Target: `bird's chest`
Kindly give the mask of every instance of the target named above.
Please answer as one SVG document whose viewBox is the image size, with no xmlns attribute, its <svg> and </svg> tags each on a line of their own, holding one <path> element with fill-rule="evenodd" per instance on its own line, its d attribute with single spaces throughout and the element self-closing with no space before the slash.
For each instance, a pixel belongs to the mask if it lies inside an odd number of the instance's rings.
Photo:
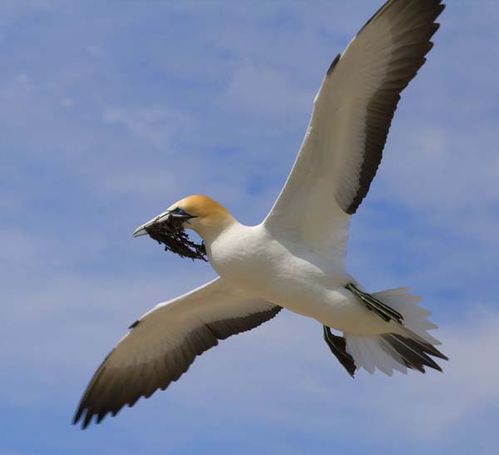
<svg viewBox="0 0 499 455">
<path fill-rule="evenodd" d="M 208 256 L 211 264 L 220 276 L 230 279 L 242 285 L 249 283 L 253 284 L 260 281 L 264 275 L 270 273 L 274 268 L 279 255 L 276 247 L 270 239 L 254 227 L 244 227 L 240 227 L 234 228 L 220 236 L 207 246 Z"/>
<path fill-rule="evenodd" d="M 208 251 L 211 264 L 221 277 L 228 279 L 239 286 L 268 300 L 278 304 L 282 301 L 286 301 L 286 307 L 295 299 L 302 302 L 306 296 L 310 297 L 312 289 L 323 289 L 330 286 L 331 272 L 293 253 L 258 227 L 252 227 L 241 230 L 235 230 L 218 239 L 209 246 Z"/>
</svg>

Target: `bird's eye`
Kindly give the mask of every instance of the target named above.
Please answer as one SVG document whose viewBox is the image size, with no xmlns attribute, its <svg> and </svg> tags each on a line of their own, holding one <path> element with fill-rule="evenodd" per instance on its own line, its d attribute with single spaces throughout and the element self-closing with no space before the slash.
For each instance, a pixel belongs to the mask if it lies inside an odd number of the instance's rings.
<svg viewBox="0 0 499 455">
<path fill-rule="evenodd" d="M 182 208 L 178 207 L 177 207 L 170 212 L 176 214 L 181 215 L 187 215 L 187 214 Z"/>
</svg>

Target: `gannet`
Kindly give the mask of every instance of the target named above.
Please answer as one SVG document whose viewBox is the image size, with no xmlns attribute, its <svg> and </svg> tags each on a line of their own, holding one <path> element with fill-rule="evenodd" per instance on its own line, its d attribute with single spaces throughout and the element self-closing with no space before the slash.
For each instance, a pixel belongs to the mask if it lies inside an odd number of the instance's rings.
<svg viewBox="0 0 499 455">
<path fill-rule="evenodd" d="M 115 416 L 124 405 L 133 406 L 141 396 L 148 398 L 158 389 L 164 389 L 183 374 L 198 355 L 232 335 L 250 330 L 271 319 L 283 308 L 316 320 L 321 325 L 324 338 L 332 353 L 351 376 L 361 367 L 372 374 L 376 369 L 388 375 L 410 369 L 425 372 L 425 366 L 442 371 L 433 358 L 448 359 L 434 346 L 441 344 L 427 332 L 437 327 L 427 319 L 429 313 L 418 305 L 419 298 L 409 294 L 406 287 L 370 293 L 346 270 L 344 261 L 350 220 L 367 193 L 382 157 L 382 152 L 400 94 L 424 63 L 426 55 L 432 47 L 430 39 L 439 26 L 435 21 L 444 8 L 440 0 L 389 0 L 381 7 L 330 65 L 315 98 L 310 122 L 293 168 L 276 202 L 263 222 L 254 226 L 242 225 L 219 203 L 204 195 L 189 196 L 178 201 L 134 232 L 134 237 L 146 234 L 166 243 L 168 248 L 184 256 L 206 258 L 219 276 L 193 291 L 157 306 L 137 320 L 97 370 L 81 400 L 73 422 L 82 421 L 83 429 L 95 418 L 97 424 L 109 413 Z M 186 238 L 185 230 L 193 230 L 203 239 L 203 245 L 196 245 Z"/>
</svg>

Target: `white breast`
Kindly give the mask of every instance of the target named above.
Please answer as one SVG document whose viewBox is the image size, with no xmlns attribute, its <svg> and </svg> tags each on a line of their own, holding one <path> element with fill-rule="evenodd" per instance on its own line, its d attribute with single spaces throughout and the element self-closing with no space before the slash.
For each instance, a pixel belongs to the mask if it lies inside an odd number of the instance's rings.
<svg viewBox="0 0 499 455">
<path fill-rule="evenodd" d="M 340 262 L 328 260 L 307 250 L 303 246 L 291 243 L 285 244 L 275 239 L 263 225 L 249 227 L 236 223 L 206 247 L 212 265 L 219 274 L 262 298 L 301 314 L 314 316 L 324 304 L 333 289 L 343 285 L 351 279 Z"/>
</svg>

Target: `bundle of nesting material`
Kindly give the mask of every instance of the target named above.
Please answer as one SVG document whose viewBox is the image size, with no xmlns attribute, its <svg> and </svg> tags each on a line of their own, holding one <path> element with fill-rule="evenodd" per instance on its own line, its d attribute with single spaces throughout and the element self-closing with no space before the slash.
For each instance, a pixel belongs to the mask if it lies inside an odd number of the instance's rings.
<svg viewBox="0 0 499 455">
<path fill-rule="evenodd" d="M 182 257 L 207 261 L 206 250 L 203 243 L 196 243 L 189 239 L 189 238 L 182 226 L 182 220 L 173 218 L 168 221 L 168 223 L 157 223 L 145 228 L 150 237 L 157 241 L 159 243 L 165 245 L 165 251 L 170 251 Z"/>
</svg>

